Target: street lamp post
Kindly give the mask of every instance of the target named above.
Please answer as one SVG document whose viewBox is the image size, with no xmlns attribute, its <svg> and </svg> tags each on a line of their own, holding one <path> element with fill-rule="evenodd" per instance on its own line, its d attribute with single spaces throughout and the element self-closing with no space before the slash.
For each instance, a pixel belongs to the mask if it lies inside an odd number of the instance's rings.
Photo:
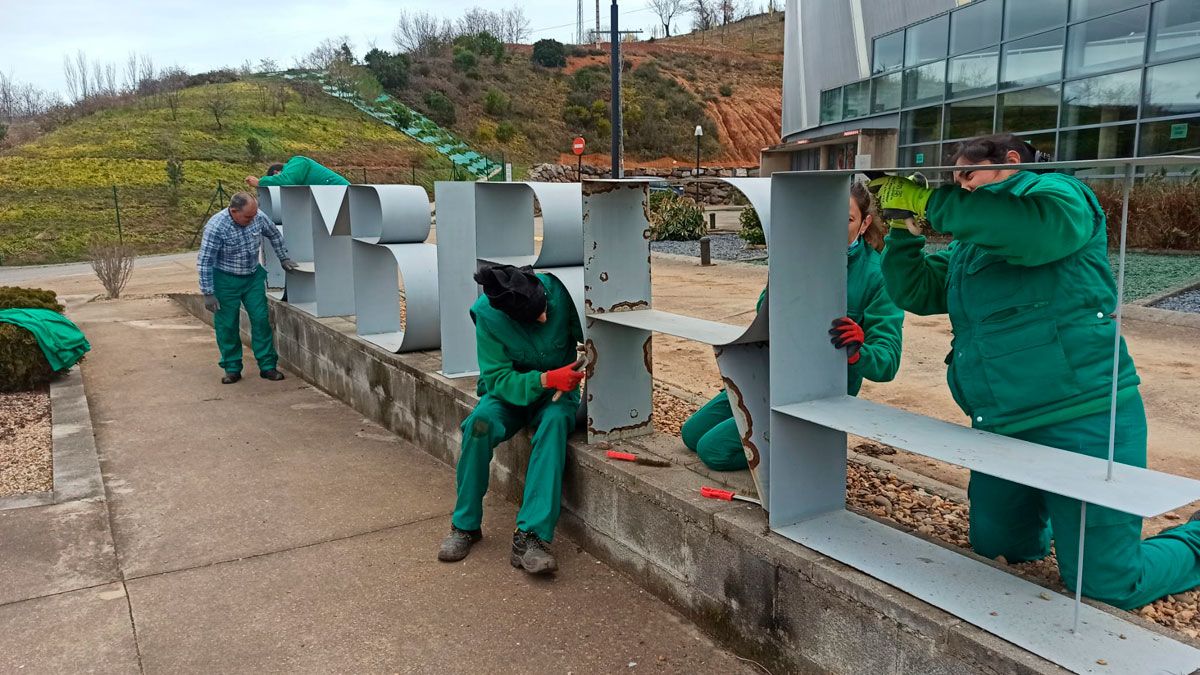
<svg viewBox="0 0 1200 675">
<path fill-rule="evenodd" d="M 699 184 L 698 179 L 700 175 L 701 165 L 701 141 L 703 134 L 703 130 L 701 126 L 697 125 L 694 132 L 696 143 L 696 161 L 695 172 L 694 174 L 697 179 L 696 186 L 696 201 L 699 202 Z"/>
</svg>

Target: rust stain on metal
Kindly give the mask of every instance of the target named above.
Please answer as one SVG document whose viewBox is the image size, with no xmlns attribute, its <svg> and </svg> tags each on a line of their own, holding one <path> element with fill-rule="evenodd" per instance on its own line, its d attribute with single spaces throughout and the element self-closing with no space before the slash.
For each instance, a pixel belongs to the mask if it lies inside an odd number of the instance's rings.
<svg viewBox="0 0 1200 675">
<path fill-rule="evenodd" d="M 588 338 L 584 344 L 584 354 L 586 359 L 585 374 L 586 378 L 591 379 L 594 374 L 597 361 L 597 355 L 593 339 Z M 592 396 L 589 393 L 589 401 Z"/>
<path fill-rule="evenodd" d="M 759 450 L 752 440 L 753 434 L 753 419 L 749 410 L 746 406 L 740 391 L 731 379 L 722 376 L 722 380 L 725 386 L 729 398 L 734 401 L 746 420 L 746 431 L 741 436 L 740 440 L 747 457 L 749 469 L 756 469 L 760 461 L 760 454 Z"/>
<path fill-rule="evenodd" d="M 651 230 L 648 228 L 643 230 L 643 235 L 642 235 L 645 240 L 649 240 L 651 237 Z"/>
<path fill-rule="evenodd" d="M 604 431 L 595 429 L 593 420 L 589 417 L 588 422 L 588 430 L 589 434 L 598 435 L 609 435 L 622 433 L 635 430 L 643 429 L 652 424 L 653 413 L 652 411 L 645 421 L 635 424 L 617 427 Z"/>
<path fill-rule="evenodd" d="M 599 278 L 601 282 L 607 282 L 609 277 L 608 273 L 606 272 L 601 272 Z M 585 290 L 589 290 L 591 289 L 587 289 L 585 286 Z"/>
<path fill-rule="evenodd" d="M 644 300 L 637 301 L 625 301 L 619 302 L 605 309 L 597 309 L 595 313 L 602 313 L 606 311 L 612 312 L 636 310 L 642 308 L 649 308 L 649 302 Z"/>
<path fill-rule="evenodd" d="M 583 184 L 583 195 L 590 196 L 605 194 L 621 189 L 625 187 L 622 183 L 614 181 L 585 181 Z"/>
<path fill-rule="evenodd" d="M 648 373 L 653 373 L 652 356 L 652 335 L 648 335 L 642 346 L 645 367 Z"/>
</svg>

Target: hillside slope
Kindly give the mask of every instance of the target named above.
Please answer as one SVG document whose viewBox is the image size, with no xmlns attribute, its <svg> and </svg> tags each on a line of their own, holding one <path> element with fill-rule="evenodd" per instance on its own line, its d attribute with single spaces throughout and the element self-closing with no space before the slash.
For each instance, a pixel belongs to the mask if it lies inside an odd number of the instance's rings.
<svg viewBox="0 0 1200 675">
<path fill-rule="evenodd" d="M 450 178 L 445 160 L 401 133 L 328 96 L 290 94 L 283 112 L 267 113 L 261 84 L 251 81 L 183 89 L 175 116 L 161 98 L 145 98 L 128 105 L 92 114 L 0 156 L 0 263 L 8 265 L 58 262 L 83 259 L 92 240 L 117 237 L 113 190 L 116 185 L 124 240 L 142 254 L 180 250 L 188 245 L 214 195 L 219 179 L 228 193 L 244 188 L 245 175 L 261 175 L 266 164 L 297 154 L 308 155 L 346 174 L 352 181 L 409 182 L 415 168 L 418 182 L 431 188 L 433 180 Z M 172 199 L 165 165 L 170 156 L 180 160 L 184 179 Z M 208 105 L 215 97 L 227 100 L 231 106 L 219 129 Z M 252 160 L 246 142 L 253 136 L 262 146 L 262 160 Z"/>
</svg>

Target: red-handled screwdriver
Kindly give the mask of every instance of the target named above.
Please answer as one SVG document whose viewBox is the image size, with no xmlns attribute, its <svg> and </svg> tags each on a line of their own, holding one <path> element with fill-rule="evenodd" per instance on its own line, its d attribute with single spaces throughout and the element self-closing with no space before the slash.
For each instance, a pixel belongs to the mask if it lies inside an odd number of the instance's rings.
<svg viewBox="0 0 1200 675">
<path fill-rule="evenodd" d="M 606 456 L 610 459 L 632 462 L 642 465 L 660 467 L 671 467 L 671 462 L 663 460 L 658 460 L 641 457 L 632 453 L 628 453 L 614 450 L 610 450 L 606 452 Z"/>
<path fill-rule="evenodd" d="M 732 491 L 715 488 L 707 486 L 703 486 L 700 491 L 702 496 L 708 498 L 719 499 L 727 501 L 738 500 L 762 506 L 760 500 L 740 495 Z"/>
</svg>

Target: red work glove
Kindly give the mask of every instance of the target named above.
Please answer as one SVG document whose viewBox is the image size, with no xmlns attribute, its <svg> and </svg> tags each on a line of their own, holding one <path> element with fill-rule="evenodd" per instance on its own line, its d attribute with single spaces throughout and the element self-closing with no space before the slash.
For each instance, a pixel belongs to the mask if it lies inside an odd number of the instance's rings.
<svg viewBox="0 0 1200 675">
<path fill-rule="evenodd" d="M 848 355 L 847 363 L 852 364 L 856 363 L 860 357 L 860 349 L 866 339 L 861 327 L 854 321 L 848 317 L 841 317 L 833 321 L 829 332 L 832 344 L 839 349 L 846 348 Z"/>
<path fill-rule="evenodd" d="M 554 370 L 546 371 L 543 376 L 544 387 L 566 392 L 574 390 L 582 380 L 584 376 L 584 372 L 575 370 L 576 364 L 573 363 Z"/>
</svg>

